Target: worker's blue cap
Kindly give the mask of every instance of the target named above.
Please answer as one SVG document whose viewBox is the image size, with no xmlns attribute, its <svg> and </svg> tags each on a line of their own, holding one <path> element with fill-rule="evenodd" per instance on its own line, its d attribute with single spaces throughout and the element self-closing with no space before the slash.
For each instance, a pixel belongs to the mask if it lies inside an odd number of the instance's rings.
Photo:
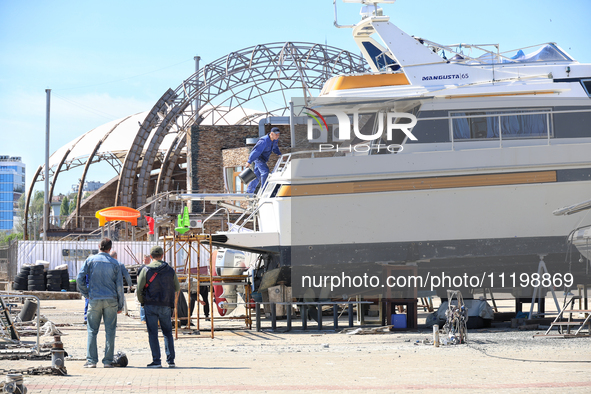
<svg viewBox="0 0 591 394">
<path fill-rule="evenodd" d="M 278 134 L 280 134 L 280 131 L 278 127 L 273 127 L 270 132 Z"/>
</svg>

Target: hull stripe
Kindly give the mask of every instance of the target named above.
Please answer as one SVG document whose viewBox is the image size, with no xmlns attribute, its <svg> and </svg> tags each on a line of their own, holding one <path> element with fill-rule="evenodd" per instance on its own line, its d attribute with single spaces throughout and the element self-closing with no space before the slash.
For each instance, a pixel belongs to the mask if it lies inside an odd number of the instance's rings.
<svg viewBox="0 0 591 394">
<path fill-rule="evenodd" d="M 290 189 L 283 192 L 282 196 L 287 196 L 289 193 L 292 197 L 305 196 L 328 195 L 400 191 L 456 188 L 490 186 L 544 183 L 557 182 L 556 171 L 542 171 L 536 172 L 477 175 L 453 176 L 372 181 L 368 181 L 333 183 L 300 185 L 291 185 Z"/>
</svg>

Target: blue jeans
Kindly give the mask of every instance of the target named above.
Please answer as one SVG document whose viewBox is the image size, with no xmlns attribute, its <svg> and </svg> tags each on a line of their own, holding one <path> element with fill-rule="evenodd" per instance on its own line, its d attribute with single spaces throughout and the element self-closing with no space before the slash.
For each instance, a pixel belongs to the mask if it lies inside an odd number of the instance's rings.
<svg viewBox="0 0 591 394">
<path fill-rule="evenodd" d="M 170 364 L 174 363 L 175 357 L 174 342 L 172 334 L 172 323 L 171 319 L 172 313 L 172 308 L 166 306 L 144 305 L 146 323 L 149 339 L 149 343 L 153 359 L 153 363 L 157 364 L 161 364 L 161 353 L 158 338 L 158 321 L 160 325 L 164 338 L 165 351 L 167 358 L 167 363 Z"/>
<path fill-rule="evenodd" d="M 112 364 L 113 360 L 115 336 L 116 332 L 117 316 L 118 302 L 114 299 L 105 299 L 101 300 L 90 300 L 87 316 L 88 319 L 87 326 L 88 337 L 87 342 L 87 361 L 94 364 L 98 364 L 97 340 L 97 336 L 102 318 L 104 322 L 106 338 L 105 349 L 105 354 L 102 361 L 104 365 Z"/>
<path fill-rule="evenodd" d="M 87 317 L 89 302 L 88 298 L 85 298 L 85 302 L 84 315 L 84 321 L 87 322 Z"/>
<path fill-rule="evenodd" d="M 267 163 L 262 161 L 257 160 L 254 162 L 255 166 L 254 171 L 256 178 L 255 180 L 251 181 L 248 185 L 247 189 L 247 193 L 254 193 L 257 186 L 260 182 L 262 189 L 265 185 L 266 181 L 269 174 L 269 169 Z"/>
<path fill-rule="evenodd" d="M 142 306 L 140 306 L 140 320 L 143 322 L 147 321 L 146 320 L 144 307 Z"/>
</svg>

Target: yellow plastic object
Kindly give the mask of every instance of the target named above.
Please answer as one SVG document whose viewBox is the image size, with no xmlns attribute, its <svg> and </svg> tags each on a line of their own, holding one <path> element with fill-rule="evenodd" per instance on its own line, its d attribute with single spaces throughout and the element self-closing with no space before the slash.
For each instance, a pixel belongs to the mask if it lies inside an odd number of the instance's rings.
<svg viewBox="0 0 591 394">
<path fill-rule="evenodd" d="M 137 226 L 137 219 L 142 215 L 139 211 L 135 209 L 123 206 L 116 206 L 103 209 L 96 212 L 95 216 L 99 221 L 99 226 L 104 226 L 106 222 L 111 221 L 119 220 L 128 222 L 132 224 L 133 226 Z"/>
</svg>

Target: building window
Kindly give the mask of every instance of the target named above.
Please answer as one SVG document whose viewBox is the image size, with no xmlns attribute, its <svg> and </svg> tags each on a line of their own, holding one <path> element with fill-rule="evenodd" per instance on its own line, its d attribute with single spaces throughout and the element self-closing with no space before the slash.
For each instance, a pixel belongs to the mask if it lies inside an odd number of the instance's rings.
<svg viewBox="0 0 591 394">
<path fill-rule="evenodd" d="M 225 182 L 228 193 L 243 193 L 246 191 L 247 185 L 243 183 L 239 175 L 243 171 L 245 167 L 241 166 L 237 166 L 235 167 L 226 167 L 224 172 L 225 178 Z"/>
</svg>

